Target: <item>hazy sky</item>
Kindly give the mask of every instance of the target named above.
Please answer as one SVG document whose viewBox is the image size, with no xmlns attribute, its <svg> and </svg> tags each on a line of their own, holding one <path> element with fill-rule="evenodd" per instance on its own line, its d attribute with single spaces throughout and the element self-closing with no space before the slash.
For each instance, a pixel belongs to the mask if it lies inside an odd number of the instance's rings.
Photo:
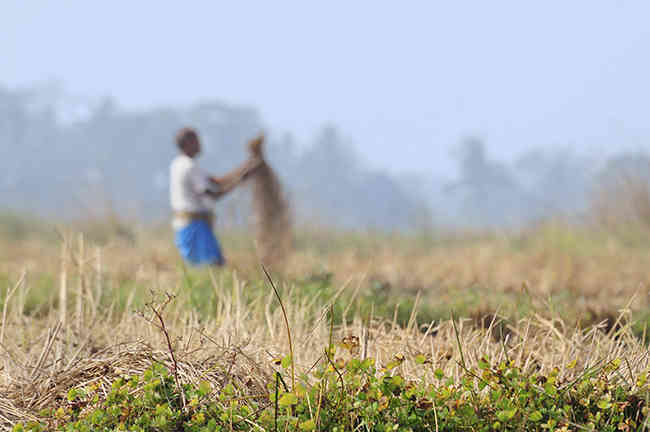
<svg viewBox="0 0 650 432">
<path fill-rule="evenodd" d="M 585 152 L 602 152 L 614 148 L 650 148 L 650 55 L 650 0 L 523 0 L 338 1 L 174 1 L 2 0 L 0 7 L 0 84 L 15 87 L 49 79 L 60 79 L 72 94 L 94 97 L 112 95 L 128 109 L 165 104 L 187 104 L 207 97 L 256 106 L 273 132 L 289 131 L 306 142 L 324 122 L 337 124 L 372 164 L 396 171 L 413 170 L 436 173 L 458 139 L 470 133 L 485 137 L 492 153 L 508 158 L 532 146 L 574 146 Z"/>
</svg>

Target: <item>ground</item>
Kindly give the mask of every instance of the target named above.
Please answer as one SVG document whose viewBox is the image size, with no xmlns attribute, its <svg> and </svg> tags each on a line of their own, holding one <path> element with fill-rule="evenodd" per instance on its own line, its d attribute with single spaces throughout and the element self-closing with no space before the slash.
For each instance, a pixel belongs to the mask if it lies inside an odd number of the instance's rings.
<svg viewBox="0 0 650 432">
<path fill-rule="evenodd" d="M 0 249 L 0 296 L 2 308 L 0 383 L 0 412 L 6 423 L 37 417 L 42 410 L 61 406 L 71 388 L 106 387 L 121 376 L 142 374 L 156 361 L 180 373 L 181 382 L 207 381 L 218 387 L 230 377 L 244 387 L 263 391 L 278 371 L 306 386 L 314 385 L 313 371 L 327 363 L 328 347 L 339 347 L 331 361 L 372 360 L 378 371 L 388 370 L 423 387 L 438 382 L 437 374 L 460 381 L 474 368 L 511 361 L 523 374 L 557 375 L 558 382 L 572 382 L 594 366 L 619 361 L 615 374 L 630 376 L 628 392 L 640 391 L 632 383 L 647 371 L 646 328 L 650 307 L 647 288 L 650 257 L 647 232 L 614 233 L 552 222 L 531 229 L 505 233 L 414 233 L 410 234 L 348 233 L 301 228 L 296 237 L 294 254 L 279 268 L 269 269 L 277 294 L 259 264 L 249 235 L 231 232 L 222 236 L 230 265 L 225 269 L 194 269 L 184 267 L 175 253 L 167 227 L 128 230 L 114 224 L 78 225 L 63 229 L 4 235 Z"/>
</svg>

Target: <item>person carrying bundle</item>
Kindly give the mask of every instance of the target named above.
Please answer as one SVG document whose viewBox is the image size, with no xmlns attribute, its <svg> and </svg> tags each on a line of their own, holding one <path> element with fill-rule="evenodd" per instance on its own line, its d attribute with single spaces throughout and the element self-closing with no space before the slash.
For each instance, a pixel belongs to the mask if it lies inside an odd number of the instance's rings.
<svg viewBox="0 0 650 432">
<path fill-rule="evenodd" d="M 196 160 L 201 151 L 200 140 L 196 131 L 191 128 L 183 128 L 176 134 L 176 142 L 179 152 L 172 162 L 170 168 L 170 199 L 173 212 L 173 227 L 175 231 L 175 243 L 183 259 L 193 265 L 214 265 L 221 266 L 226 263 L 219 243 L 213 232 L 214 213 L 213 209 L 215 201 L 227 194 L 249 177 L 264 163 L 261 154 L 261 148 L 264 137 L 260 136 L 249 143 L 249 148 L 259 150 L 252 151 L 249 159 L 240 166 L 222 177 L 216 177 L 206 174 L 199 166 Z"/>
</svg>

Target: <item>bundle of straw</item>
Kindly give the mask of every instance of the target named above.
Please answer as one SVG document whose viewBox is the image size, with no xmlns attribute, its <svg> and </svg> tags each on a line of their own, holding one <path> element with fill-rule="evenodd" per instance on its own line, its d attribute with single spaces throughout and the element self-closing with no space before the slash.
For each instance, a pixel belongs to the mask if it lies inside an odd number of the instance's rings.
<svg viewBox="0 0 650 432">
<path fill-rule="evenodd" d="M 256 246 L 260 260 L 266 266 L 273 270 L 280 271 L 292 247 L 292 224 L 289 203 L 278 177 L 272 168 L 264 158 L 263 149 L 264 136 L 260 136 L 249 142 L 249 150 L 252 156 L 261 162 L 252 174 L 252 188 Z"/>
</svg>

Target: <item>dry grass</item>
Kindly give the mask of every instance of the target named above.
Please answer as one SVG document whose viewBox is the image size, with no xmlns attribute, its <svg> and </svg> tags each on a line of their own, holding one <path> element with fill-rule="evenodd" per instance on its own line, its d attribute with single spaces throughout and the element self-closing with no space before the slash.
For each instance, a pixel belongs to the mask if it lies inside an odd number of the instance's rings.
<svg viewBox="0 0 650 432">
<path fill-rule="evenodd" d="M 633 315 L 649 308 L 646 286 L 650 257 L 646 251 L 625 247 L 614 238 L 552 226 L 513 237 L 490 236 L 470 241 L 435 239 L 419 244 L 417 238 L 389 237 L 338 237 L 298 239 L 304 245 L 287 259 L 287 271 L 279 283 L 292 335 L 297 377 L 311 368 L 321 357 L 330 340 L 329 305 L 338 303 L 345 318 L 334 327 L 334 341 L 356 335 L 362 356 L 374 357 L 381 366 L 402 353 L 407 360 L 399 367 L 406 378 L 432 382 L 434 369 L 442 368 L 449 377 L 461 375 L 461 353 L 470 366 L 486 353 L 494 360 L 513 358 L 526 370 L 548 371 L 559 367 L 562 379 L 571 379 L 588 367 L 613 358 L 624 358 L 630 381 L 649 364 L 643 337 L 632 332 Z M 210 380 L 218 387 L 230 382 L 261 392 L 275 367 L 273 360 L 288 354 L 289 348 L 282 313 L 271 289 L 263 283 L 250 239 L 224 238 L 233 268 L 221 271 L 185 271 L 166 237 L 140 233 L 138 242 L 115 240 L 98 249 L 79 235 L 67 235 L 62 243 L 31 239 L 4 244 L 0 254 L 0 275 L 6 275 L 5 286 L 0 286 L 2 320 L 0 330 L 0 420 L 5 424 L 34 416 L 40 409 L 60 403 L 69 388 L 94 382 L 106 389 L 115 376 L 140 372 L 154 360 L 172 365 L 166 340 L 143 301 L 151 299 L 158 305 L 168 292 L 177 296 L 163 313 L 182 381 Z M 396 314 L 380 314 L 381 289 L 390 297 L 416 298 L 416 307 L 401 326 Z M 332 290 L 315 296 L 310 280 L 333 271 Z M 429 373 L 416 372 L 412 358 L 423 353 L 432 361 Z M 441 310 L 440 318 L 430 322 L 420 319 L 417 312 L 426 306 Z M 459 311 L 460 347 L 449 319 L 452 309 Z M 373 285 L 380 286 L 370 293 L 377 303 L 365 310 L 359 301 Z M 593 326 L 575 325 L 588 315 Z M 501 321 L 509 305 L 516 313 Z M 50 275 L 49 283 L 39 284 L 44 275 Z M 575 360 L 576 368 L 566 367 Z"/>
</svg>

